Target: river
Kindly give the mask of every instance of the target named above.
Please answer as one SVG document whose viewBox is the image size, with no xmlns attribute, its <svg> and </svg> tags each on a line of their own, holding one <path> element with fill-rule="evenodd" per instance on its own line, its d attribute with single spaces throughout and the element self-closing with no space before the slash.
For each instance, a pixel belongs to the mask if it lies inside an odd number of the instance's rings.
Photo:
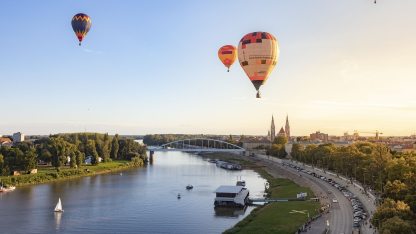
<svg viewBox="0 0 416 234">
<path fill-rule="evenodd" d="M 249 207 L 245 210 L 228 210 L 215 211 L 213 204 L 215 195 L 213 191 L 220 185 L 234 185 L 239 175 L 246 181 L 246 185 L 250 191 L 250 197 L 263 197 L 265 180 L 252 170 L 230 171 L 219 168 L 196 155 L 179 152 L 156 152 L 153 164 L 146 167 L 115 173 L 19 188 L 9 193 L 0 193 L 0 233 L 220 233 L 229 228 L 245 217 L 252 211 L 253 207 Z M 52 212 L 59 197 L 62 201 L 64 213 L 60 214 Z M 195 188 L 190 191 L 185 190 L 186 184 L 192 184 Z M 178 193 L 182 194 L 181 199 L 176 198 Z"/>
</svg>

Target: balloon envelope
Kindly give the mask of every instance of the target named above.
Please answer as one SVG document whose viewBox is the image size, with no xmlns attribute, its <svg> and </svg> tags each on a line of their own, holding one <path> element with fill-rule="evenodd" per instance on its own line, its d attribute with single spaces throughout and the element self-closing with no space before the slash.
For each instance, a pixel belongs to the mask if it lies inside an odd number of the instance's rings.
<svg viewBox="0 0 416 234">
<path fill-rule="evenodd" d="M 71 23 L 73 30 L 75 33 L 79 41 L 79 44 L 80 46 L 83 39 L 87 34 L 89 31 L 91 27 L 91 18 L 87 15 L 83 13 L 80 13 L 73 16 Z"/>
<path fill-rule="evenodd" d="M 257 91 L 257 97 L 260 97 L 259 89 L 261 85 L 263 85 L 276 65 L 278 61 L 279 51 L 278 47 L 278 43 L 275 37 L 269 33 L 265 32 L 254 32 L 245 35 L 240 41 L 238 47 L 238 57 L 240 64 L 250 80 L 253 84 Z"/>
<path fill-rule="evenodd" d="M 225 45 L 221 47 L 218 52 L 218 56 L 221 61 L 228 69 L 228 72 L 230 67 L 233 63 L 234 63 L 237 57 L 237 50 L 235 46 L 231 45 Z"/>
</svg>

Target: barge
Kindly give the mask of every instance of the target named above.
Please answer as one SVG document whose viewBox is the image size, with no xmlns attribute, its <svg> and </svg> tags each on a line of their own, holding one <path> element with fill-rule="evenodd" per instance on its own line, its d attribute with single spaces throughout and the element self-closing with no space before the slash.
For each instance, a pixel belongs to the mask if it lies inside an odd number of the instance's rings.
<svg viewBox="0 0 416 234">
<path fill-rule="evenodd" d="M 244 207 L 249 201 L 249 190 L 243 186 L 229 186 L 223 185 L 219 187 L 215 190 L 216 195 L 214 203 L 216 207 L 220 206 L 233 207 Z"/>
</svg>

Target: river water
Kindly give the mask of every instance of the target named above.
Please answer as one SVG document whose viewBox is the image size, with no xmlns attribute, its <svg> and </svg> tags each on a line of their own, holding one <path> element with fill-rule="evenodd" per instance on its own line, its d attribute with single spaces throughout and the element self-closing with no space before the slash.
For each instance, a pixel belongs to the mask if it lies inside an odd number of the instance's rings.
<svg viewBox="0 0 416 234">
<path fill-rule="evenodd" d="M 263 197 L 265 180 L 252 170 L 230 171 L 219 168 L 196 155 L 179 152 L 156 152 L 153 164 L 146 167 L 115 173 L 19 188 L 9 193 L 0 193 L 0 233 L 219 233 L 231 227 L 250 213 L 254 207 L 249 207 L 244 210 L 215 210 L 213 204 L 215 195 L 213 191 L 220 185 L 234 185 L 239 175 L 246 181 L 246 185 L 250 191 L 250 197 Z M 59 197 L 62 201 L 64 213 L 59 214 L 52 212 Z M 190 191 L 185 190 L 186 184 L 192 184 L 195 188 Z M 181 199 L 176 198 L 178 193 L 182 194 Z"/>
</svg>

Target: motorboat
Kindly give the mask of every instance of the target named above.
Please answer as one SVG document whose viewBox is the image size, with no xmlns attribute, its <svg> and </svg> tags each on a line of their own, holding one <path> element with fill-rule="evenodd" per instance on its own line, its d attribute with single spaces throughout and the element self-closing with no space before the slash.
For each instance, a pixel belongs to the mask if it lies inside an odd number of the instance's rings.
<svg viewBox="0 0 416 234">
<path fill-rule="evenodd" d="M 189 184 L 186 186 L 187 191 L 188 190 L 189 190 L 193 189 L 193 185 Z"/>
</svg>

